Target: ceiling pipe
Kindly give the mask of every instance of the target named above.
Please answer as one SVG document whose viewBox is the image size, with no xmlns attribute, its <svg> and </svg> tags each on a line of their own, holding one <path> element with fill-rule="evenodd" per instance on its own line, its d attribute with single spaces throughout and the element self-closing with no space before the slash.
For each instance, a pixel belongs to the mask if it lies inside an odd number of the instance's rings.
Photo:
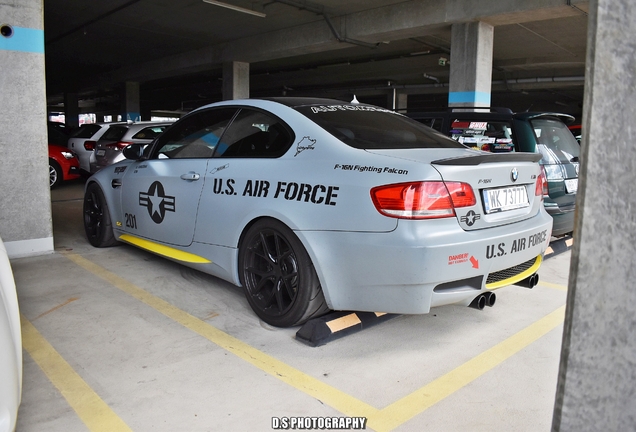
<svg viewBox="0 0 636 432">
<path fill-rule="evenodd" d="M 298 9 L 312 12 L 323 17 L 327 23 L 334 37 L 341 43 L 346 43 L 371 48 L 376 48 L 381 44 L 377 43 L 375 44 L 362 41 L 341 36 L 333 24 L 329 16 L 321 5 L 314 4 L 306 1 L 290 0 L 273 0 L 274 3 L 279 3 L 298 8 Z"/>
</svg>

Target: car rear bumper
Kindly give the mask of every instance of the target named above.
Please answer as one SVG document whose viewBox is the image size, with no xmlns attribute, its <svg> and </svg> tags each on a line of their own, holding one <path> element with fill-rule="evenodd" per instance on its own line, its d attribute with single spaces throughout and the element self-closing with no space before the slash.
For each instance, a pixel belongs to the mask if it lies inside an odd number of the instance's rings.
<svg viewBox="0 0 636 432">
<path fill-rule="evenodd" d="M 524 222 L 469 232 L 463 231 L 453 218 L 427 221 L 400 221 L 395 231 L 385 233 L 331 232 L 301 231 L 297 233 L 308 249 L 313 261 L 321 264 L 316 267 L 329 306 L 335 310 L 357 310 L 377 312 L 416 314 L 428 313 L 431 307 L 452 304 L 468 305 L 476 296 L 492 287 L 485 284 L 489 274 L 511 268 L 523 263 L 534 263 L 538 256 L 542 256 L 549 244 L 553 218 L 542 211 Z"/>
</svg>

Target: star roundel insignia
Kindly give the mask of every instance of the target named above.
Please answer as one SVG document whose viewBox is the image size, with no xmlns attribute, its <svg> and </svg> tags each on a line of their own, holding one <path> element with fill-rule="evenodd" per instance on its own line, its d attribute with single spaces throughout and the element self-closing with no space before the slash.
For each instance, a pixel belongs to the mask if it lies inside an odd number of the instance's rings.
<svg viewBox="0 0 636 432">
<path fill-rule="evenodd" d="M 459 221 L 466 223 L 466 225 L 470 227 L 474 225 L 475 221 L 481 218 L 480 214 L 475 213 L 472 209 L 466 215 L 461 217 Z"/>
<path fill-rule="evenodd" d="M 147 192 L 139 192 L 139 205 L 147 208 L 149 215 L 154 222 L 158 224 L 162 223 L 165 217 L 167 211 L 175 212 L 175 197 L 166 195 L 163 185 L 159 181 L 155 181 L 150 186 Z"/>
</svg>

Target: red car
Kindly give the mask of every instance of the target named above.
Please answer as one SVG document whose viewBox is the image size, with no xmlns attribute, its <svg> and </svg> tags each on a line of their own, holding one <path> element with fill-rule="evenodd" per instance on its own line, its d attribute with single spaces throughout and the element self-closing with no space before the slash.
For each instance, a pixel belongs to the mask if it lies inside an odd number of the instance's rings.
<svg viewBox="0 0 636 432">
<path fill-rule="evenodd" d="M 63 181 L 76 179 L 80 177 L 79 161 L 76 155 L 66 147 L 49 144 L 48 146 L 49 160 L 49 169 L 50 187 L 53 188 L 59 185 Z"/>
</svg>

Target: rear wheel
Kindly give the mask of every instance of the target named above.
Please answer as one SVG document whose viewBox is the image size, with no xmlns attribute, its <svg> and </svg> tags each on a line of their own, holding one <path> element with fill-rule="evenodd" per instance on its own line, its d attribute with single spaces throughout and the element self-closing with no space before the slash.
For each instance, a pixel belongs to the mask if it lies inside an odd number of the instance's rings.
<svg viewBox="0 0 636 432">
<path fill-rule="evenodd" d="M 239 264 L 240 280 L 250 306 L 261 319 L 271 325 L 279 327 L 287 327 L 301 324 L 309 319 L 323 315 L 328 310 L 318 278 L 311 260 L 301 242 L 291 230 L 279 221 L 264 219 L 255 223 L 247 232 L 240 246 L 239 255 Z"/>
<path fill-rule="evenodd" d="M 84 224 L 85 231 L 90 244 L 96 247 L 107 247 L 112 246 L 118 243 L 114 236 L 112 225 L 107 203 L 104 195 L 101 189 L 96 183 L 92 183 L 86 189 L 83 206 Z"/>
<path fill-rule="evenodd" d="M 60 184 L 63 180 L 63 176 L 61 168 L 58 163 L 51 159 L 49 159 L 49 172 L 50 188 L 54 188 Z"/>
</svg>

